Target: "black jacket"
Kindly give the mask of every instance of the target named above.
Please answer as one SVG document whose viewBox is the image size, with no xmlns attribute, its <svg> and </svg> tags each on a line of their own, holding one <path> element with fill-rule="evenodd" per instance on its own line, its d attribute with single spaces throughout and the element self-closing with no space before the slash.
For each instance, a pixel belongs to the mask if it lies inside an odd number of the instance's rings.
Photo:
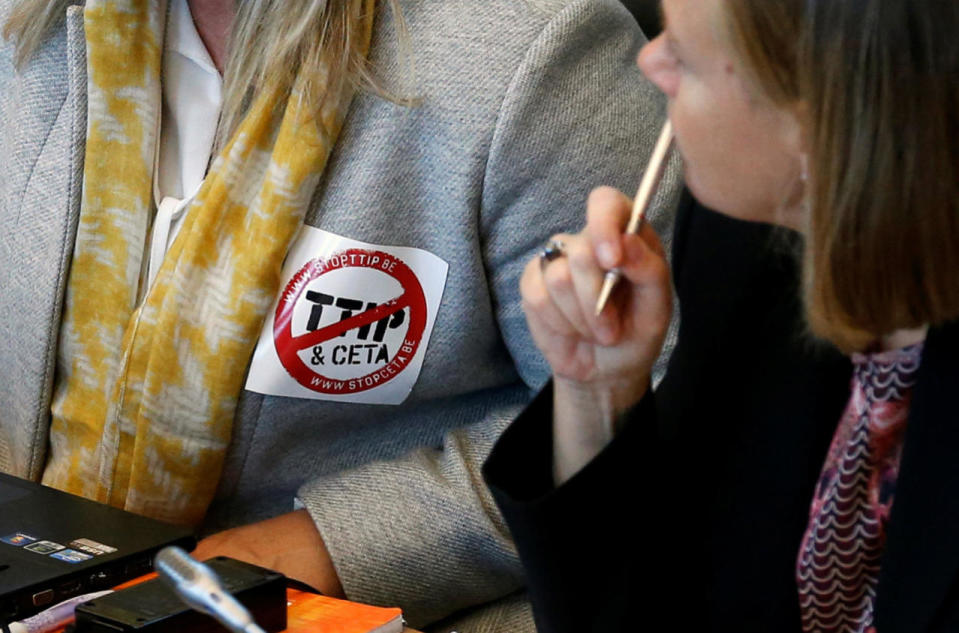
<svg viewBox="0 0 959 633">
<path fill-rule="evenodd" d="M 635 407 L 621 433 L 596 459 L 558 490 L 551 485 L 551 391 L 548 387 L 501 438 L 485 466 L 485 476 L 511 528 L 524 563 L 540 632 L 697 631 L 797 633 L 801 630 L 794 568 L 814 489 L 831 439 L 849 395 L 851 364 L 830 347 L 812 342 L 804 332 L 798 292 L 797 238 L 783 229 L 738 221 L 704 209 L 687 197 L 680 206 L 674 243 L 673 269 L 682 315 L 679 338 L 662 385 Z M 959 420 L 953 405 L 959 395 L 959 326 L 949 325 L 929 332 L 913 397 L 877 593 L 876 625 L 879 633 L 940 633 L 959 630 Z"/>
</svg>

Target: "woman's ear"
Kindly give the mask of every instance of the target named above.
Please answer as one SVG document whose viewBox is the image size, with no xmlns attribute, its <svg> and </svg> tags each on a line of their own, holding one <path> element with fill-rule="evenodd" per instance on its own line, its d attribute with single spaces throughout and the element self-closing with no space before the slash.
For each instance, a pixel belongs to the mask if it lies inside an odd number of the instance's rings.
<svg viewBox="0 0 959 633">
<path fill-rule="evenodd" d="M 782 224 L 801 232 L 805 232 L 808 220 L 808 204 L 810 169 L 810 147 L 807 122 L 808 109 L 800 103 L 782 108 L 782 139 L 786 150 L 796 160 L 790 193 L 784 203 L 780 220 Z"/>
<path fill-rule="evenodd" d="M 809 118 L 809 109 L 808 104 L 804 101 L 798 101 L 789 107 L 795 122 L 796 129 L 792 133 L 796 135 L 791 141 L 795 146 L 798 152 L 808 156 L 811 149 L 811 122 Z"/>
<path fill-rule="evenodd" d="M 808 104 L 804 101 L 798 101 L 792 108 L 796 128 L 793 133 L 795 137 L 794 141 L 799 157 L 800 171 L 799 178 L 805 188 L 810 178 L 810 156 L 812 148 L 811 123 L 809 116 L 809 109 Z"/>
<path fill-rule="evenodd" d="M 807 115 L 808 109 L 804 102 L 798 102 L 783 109 L 783 116 L 784 120 L 782 126 L 783 140 L 788 152 L 798 158 L 798 179 L 804 186 L 809 178 L 809 170 L 810 140 Z"/>
</svg>

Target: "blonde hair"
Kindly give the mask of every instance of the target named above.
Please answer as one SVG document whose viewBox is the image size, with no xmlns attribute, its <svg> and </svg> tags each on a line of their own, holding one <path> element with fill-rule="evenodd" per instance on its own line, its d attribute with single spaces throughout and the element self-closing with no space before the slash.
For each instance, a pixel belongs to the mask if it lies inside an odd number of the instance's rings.
<svg viewBox="0 0 959 633">
<path fill-rule="evenodd" d="M 220 143 L 229 136 L 243 118 L 255 93 L 276 91 L 280 96 L 278 106 L 285 102 L 299 73 L 305 73 L 304 97 L 317 110 L 322 107 L 323 95 L 335 95 L 337 86 L 347 82 L 391 100 L 408 105 L 414 103 L 415 99 L 394 95 L 379 83 L 362 51 L 358 29 L 363 8 L 363 0 L 246 0 L 239 3 L 230 38 L 229 55 L 224 76 L 224 102 L 220 130 Z M 3 28 L 3 37 L 16 40 L 15 63 L 20 67 L 29 59 L 52 30 L 62 21 L 68 6 L 76 0 L 20 0 L 13 8 Z M 401 52 L 412 70 L 409 37 L 397 0 L 386 0 L 394 16 Z M 329 74 L 320 73 L 321 60 L 325 60 L 331 69 Z"/>
<path fill-rule="evenodd" d="M 809 143 L 810 180 L 807 185 L 809 215 L 804 256 L 804 296 L 809 329 L 847 352 L 865 349 L 883 335 L 899 330 L 939 324 L 959 318 L 959 82 L 959 42 L 954 33 L 959 24 L 959 5 L 932 0 L 913 0 L 908 3 L 868 0 L 853 3 L 822 0 L 738 0 L 723 2 L 733 44 L 769 97 L 780 103 L 803 104 Z"/>
</svg>

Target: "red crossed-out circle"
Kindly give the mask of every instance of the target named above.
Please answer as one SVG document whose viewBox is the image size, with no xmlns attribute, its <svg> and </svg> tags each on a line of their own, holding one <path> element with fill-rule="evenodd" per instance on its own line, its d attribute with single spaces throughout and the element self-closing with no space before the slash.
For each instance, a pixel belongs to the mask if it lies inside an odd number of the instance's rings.
<svg viewBox="0 0 959 633">
<path fill-rule="evenodd" d="M 283 367 L 301 385 L 316 392 L 332 394 L 349 394 L 368 390 L 384 384 L 402 372 L 415 355 L 421 341 L 426 322 L 427 306 L 422 286 L 413 271 L 399 258 L 382 251 L 355 248 L 339 252 L 325 258 L 316 258 L 306 263 L 291 279 L 286 286 L 274 316 L 274 340 L 277 353 Z M 399 282 L 403 291 L 400 296 L 376 307 L 338 322 L 298 336 L 292 335 L 292 319 L 294 308 L 311 282 L 329 272 L 344 268 L 367 268 L 391 276 Z M 350 330 L 374 323 L 407 307 L 410 307 L 408 328 L 403 342 L 385 365 L 372 372 L 355 378 L 339 379 L 323 376 L 307 365 L 300 357 L 298 352 L 326 342 Z"/>
</svg>

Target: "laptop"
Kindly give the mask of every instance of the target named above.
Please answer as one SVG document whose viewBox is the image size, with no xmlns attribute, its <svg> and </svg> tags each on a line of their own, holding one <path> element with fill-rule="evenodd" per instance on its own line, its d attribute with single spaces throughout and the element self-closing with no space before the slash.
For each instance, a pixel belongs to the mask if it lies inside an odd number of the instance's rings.
<svg viewBox="0 0 959 633">
<path fill-rule="evenodd" d="M 15 477 L 0 473 L 0 625 L 27 617 L 67 598 L 108 588 L 151 571 L 153 558 L 158 550 L 168 545 L 176 545 L 192 551 L 197 541 L 189 528 L 172 526 Z"/>
</svg>

